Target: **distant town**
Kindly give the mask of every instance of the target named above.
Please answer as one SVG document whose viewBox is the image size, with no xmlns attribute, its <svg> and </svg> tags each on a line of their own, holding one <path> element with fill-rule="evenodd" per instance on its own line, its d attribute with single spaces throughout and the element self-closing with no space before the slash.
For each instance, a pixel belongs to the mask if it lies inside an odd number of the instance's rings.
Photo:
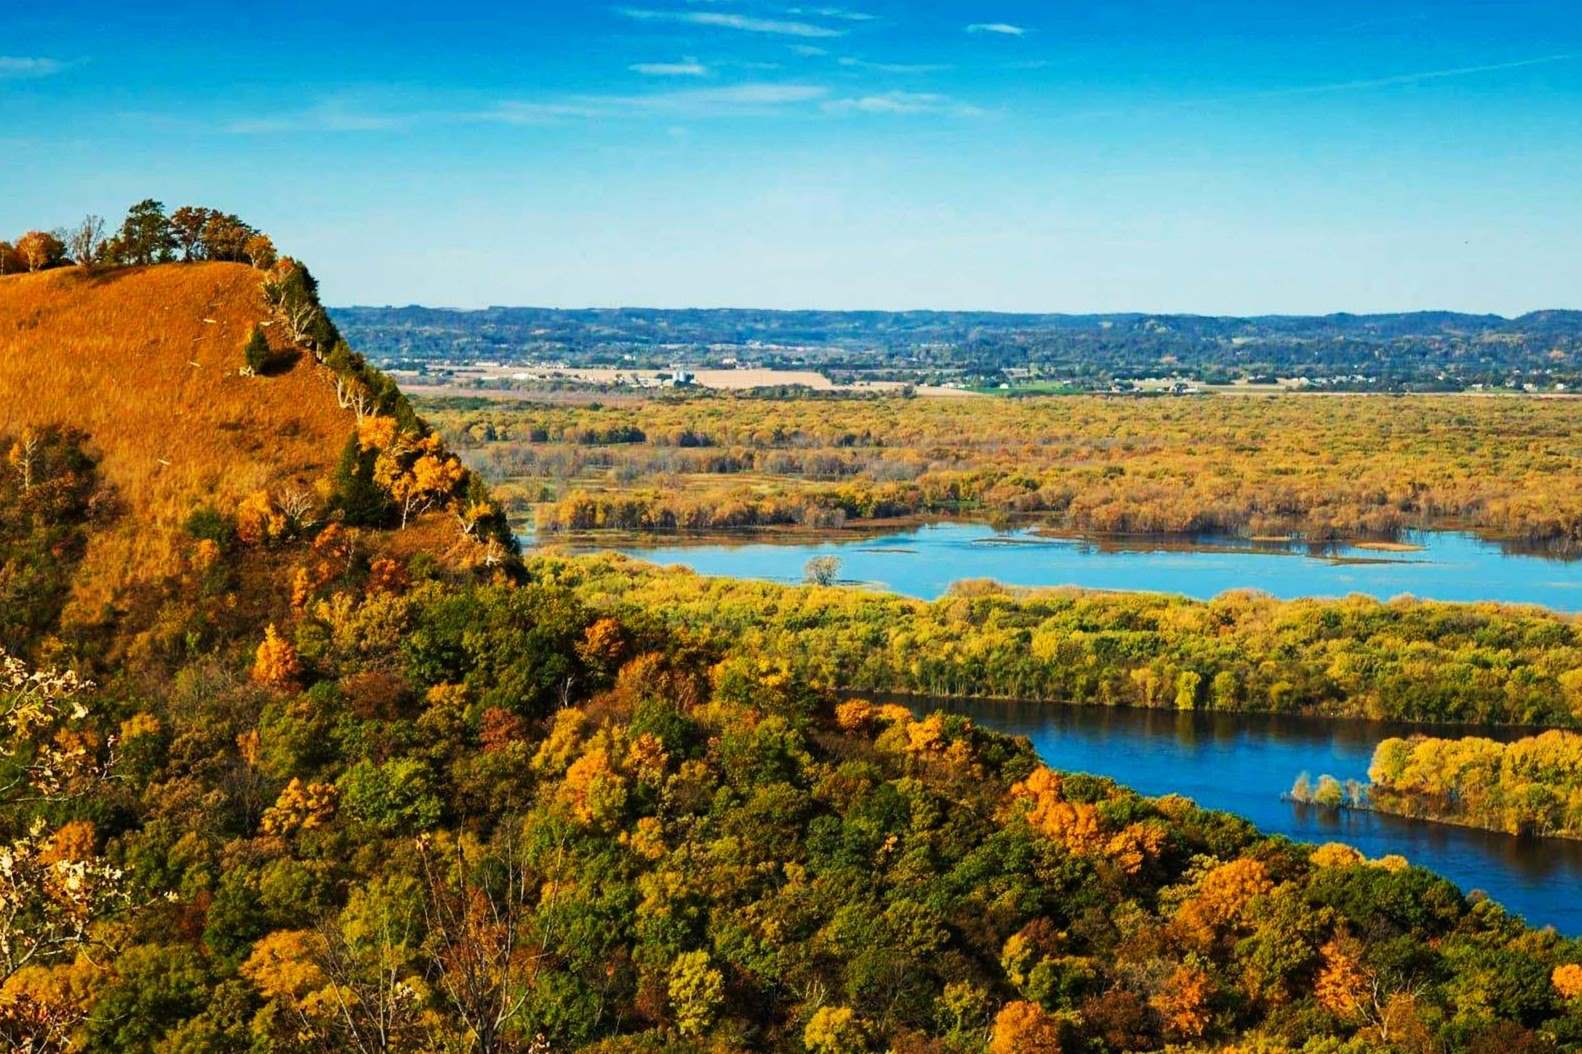
<svg viewBox="0 0 1582 1054">
<path fill-rule="evenodd" d="M 1549 311 L 1509 319 L 1448 313 L 1237 318 L 1139 315 L 1009 315 L 985 313 L 712 310 L 491 308 L 481 310 L 352 307 L 331 312 L 353 341 L 406 387 L 451 393 L 508 393 L 526 390 L 792 389 L 834 393 L 907 392 L 940 395 L 1105 393 L 1140 396 L 1190 396 L 1213 392 L 1458 392 L 1570 395 L 1582 382 L 1582 312 Z"/>
</svg>

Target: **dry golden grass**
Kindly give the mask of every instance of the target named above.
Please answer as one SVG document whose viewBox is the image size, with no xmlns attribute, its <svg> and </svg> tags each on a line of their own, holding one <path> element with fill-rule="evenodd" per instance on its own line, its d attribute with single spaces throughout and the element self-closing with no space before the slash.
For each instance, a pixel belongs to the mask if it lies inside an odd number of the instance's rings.
<svg viewBox="0 0 1582 1054">
<path fill-rule="evenodd" d="M 240 376 L 244 342 L 255 324 L 268 320 L 257 271 L 240 264 L 205 263 L 122 270 L 91 276 L 70 269 L 0 278 L 0 433 L 14 433 L 26 426 L 69 424 L 87 432 L 104 480 L 113 485 L 123 511 L 109 525 L 96 530 L 78 580 L 75 610 L 90 618 L 125 585 L 162 576 L 176 565 L 182 523 L 194 507 L 207 502 L 228 510 L 249 493 L 293 481 L 307 486 L 329 473 L 353 424 L 307 356 L 268 378 Z"/>
</svg>

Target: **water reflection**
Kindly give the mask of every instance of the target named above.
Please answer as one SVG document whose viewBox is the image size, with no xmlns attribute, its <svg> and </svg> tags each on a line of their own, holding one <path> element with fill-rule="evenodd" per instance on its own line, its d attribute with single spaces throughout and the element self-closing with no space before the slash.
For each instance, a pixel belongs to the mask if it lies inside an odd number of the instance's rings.
<svg viewBox="0 0 1582 1054">
<path fill-rule="evenodd" d="M 957 701 L 938 704 L 998 730 L 1027 737 L 1051 767 L 1108 776 L 1149 795 L 1180 793 L 1204 806 L 1237 813 L 1266 831 L 1309 842 L 1344 841 L 1373 858 L 1395 853 L 1446 876 L 1468 890 L 1479 889 L 1536 925 L 1552 924 L 1567 935 L 1582 935 L 1582 899 L 1572 895 L 1582 880 L 1582 842 L 1553 839 L 1520 839 L 1502 834 L 1362 812 L 1337 811 L 1281 800 L 1299 771 L 1363 780 L 1375 745 L 1383 738 L 1434 729 L 1383 722 L 1068 706 L 1030 703 Z M 1481 733 L 1498 738 L 1516 738 L 1520 729 Z"/>
</svg>

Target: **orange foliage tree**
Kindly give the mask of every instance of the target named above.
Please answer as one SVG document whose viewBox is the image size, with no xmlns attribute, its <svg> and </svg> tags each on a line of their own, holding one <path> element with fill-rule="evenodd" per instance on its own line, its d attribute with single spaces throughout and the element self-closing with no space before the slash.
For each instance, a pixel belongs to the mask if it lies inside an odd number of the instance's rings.
<svg viewBox="0 0 1582 1054">
<path fill-rule="evenodd" d="M 303 669 L 296 650 L 291 644 L 279 635 L 274 625 L 270 624 L 266 629 L 265 636 L 256 651 L 251 675 L 254 682 L 264 686 L 284 690 L 293 690 Z"/>
<path fill-rule="evenodd" d="M 1038 1004 L 1025 1001 L 1013 1001 L 1006 1004 L 995 1017 L 989 1047 L 990 1054 L 1060 1054 L 1062 1048 L 1058 1021 Z"/>
</svg>

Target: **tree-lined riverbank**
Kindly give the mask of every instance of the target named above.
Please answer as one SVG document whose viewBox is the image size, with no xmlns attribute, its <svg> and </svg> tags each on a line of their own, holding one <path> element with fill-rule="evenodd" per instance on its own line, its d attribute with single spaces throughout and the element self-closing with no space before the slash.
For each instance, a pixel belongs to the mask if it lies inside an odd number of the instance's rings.
<svg viewBox="0 0 1582 1054">
<path fill-rule="evenodd" d="M 1551 731 L 1510 743 L 1482 737 L 1442 738 L 1418 736 L 1386 739 L 1379 744 L 1370 767 L 1370 802 L 1377 811 L 1522 835 L 1582 839 L 1582 735 Z"/>
<path fill-rule="evenodd" d="M 566 584 L 600 609 L 705 641 L 724 641 L 794 667 L 817 685 L 862 692 L 895 692 L 942 698 L 1013 698 L 1108 706 L 1322 715 L 1428 722 L 1576 727 L 1582 716 L 1582 629 L 1577 619 L 1530 607 L 1361 598 L 1283 601 L 1243 591 L 1200 602 L 1175 596 L 1066 590 L 1016 591 L 984 583 L 963 584 L 933 603 L 860 589 L 789 586 L 753 580 L 704 577 L 679 568 L 658 568 L 614 555 L 579 557 L 541 555 L 530 561 L 530 574 Z"/>
</svg>

